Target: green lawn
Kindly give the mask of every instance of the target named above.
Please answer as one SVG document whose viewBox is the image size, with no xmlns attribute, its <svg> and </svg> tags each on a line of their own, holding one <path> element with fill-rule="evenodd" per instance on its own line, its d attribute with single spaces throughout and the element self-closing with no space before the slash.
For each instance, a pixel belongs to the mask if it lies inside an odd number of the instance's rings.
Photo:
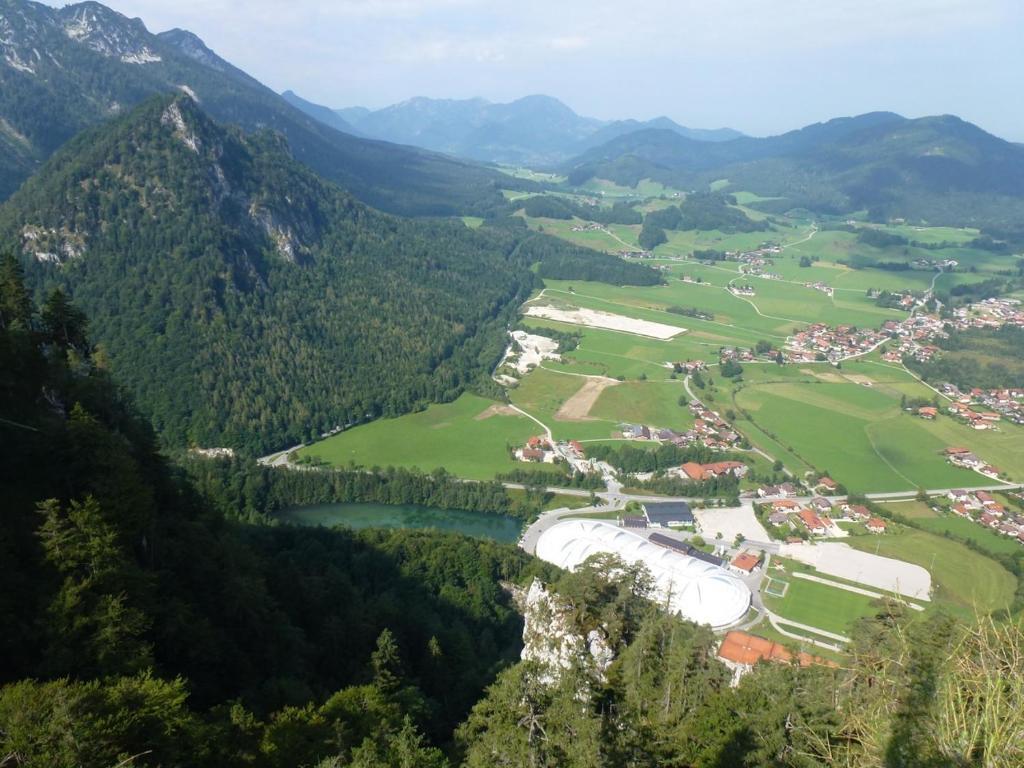
<svg viewBox="0 0 1024 768">
<path fill-rule="evenodd" d="M 1012 602 L 1016 585 L 1015 577 L 995 561 L 953 540 L 924 531 L 908 528 L 902 528 L 882 535 L 850 536 L 842 541 L 861 550 L 921 565 L 931 572 L 933 580 L 933 600 L 938 604 L 944 604 L 966 619 L 974 616 L 976 610 L 985 613 L 1005 608 Z"/>
<path fill-rule="evenodd" d="M 785 597 L 774 597 L 761 590 L 765 605 L 780 617 L 836 633 L 847 635 L 857 619 L 874 614 L 873 598 L 851 592 L 840 588 L 792 577 L 788 568 L 785 576 L 771 568 L 768 573 L 790 583 Z"/>
<path fill-rule="evenodd" d="M 693 426 L 693 418 L 688 408 L 679 405 L 679 396 L 686 396 L 682 380 L 672 381 L 660 381 L 629 382 L 604 390 L 591 411 L 592 416 L 618 422 L 639 423 L 683 431 Z"/>
<path fill-rule="evenodd" d="M 534 422 L 520 415 L 494 415 L 484 419 L 477 418 L 496 403 L 474 395 L 465 394 L 453 403 L 431 406 L 424 411 L 392 419 L 383 419 L 351 429 L 302 449 L 299 455 L 319 458 L 334 465 L 343 466 L 351 462 L 367 467 L 379 466 L 414 467 L 426 472 L 441 467 L 458 476 L 478 480 L 494 479 L 495 474 L 524 466 L 509 457 L 506 445 L 522 445 L 527 438 L 541 431 Z"/>
</svg>

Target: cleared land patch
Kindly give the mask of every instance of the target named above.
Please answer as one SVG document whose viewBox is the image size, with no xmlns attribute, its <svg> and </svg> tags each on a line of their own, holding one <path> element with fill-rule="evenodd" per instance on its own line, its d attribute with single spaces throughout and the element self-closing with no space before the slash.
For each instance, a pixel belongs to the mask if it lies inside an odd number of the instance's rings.
<svg viewBox="0 0 1024 768">
<path fill-rule="evenodd" d="M 497 416 L 517 416 L 519 413 L 507 405 L 495 403 L 474 417 L 474 420 L 479 421 L 485 420 Z"/>
<path fill-rule="evenodd" d="M 555 419 L 562 421 L 578 421 L 591 420 L 590 411 L 604 390 L 620 383 L 616 380 L 601 377 L 587 378 L 576 393 L 566 400 L 555 414 Z"/>
<path fill-rule="evenodd" d="M 1012 574 L 995 561 L 953 540 L 923 531 L 908 528 L 880 535 L 851 536 L 844 540 L 849 546 L 869 552 L 877 552 L 883 556 L 917 564 L 931 571 L 935 587 L 933 599 L 946 604 L 966 618 L 973 618 L 976 610 L 985 613 L 1008 607 L 1013 599 L 1016 581 Z"/>
<path fill-rule="evenodd" d="M 526 310 L 526 315 L 560 322 L 633 334 L 663 340 L 667 340 L 686 332 L 685 328 L 583 308 L 565 309 L 548 306 L 531 305 Z"/>
</svg>

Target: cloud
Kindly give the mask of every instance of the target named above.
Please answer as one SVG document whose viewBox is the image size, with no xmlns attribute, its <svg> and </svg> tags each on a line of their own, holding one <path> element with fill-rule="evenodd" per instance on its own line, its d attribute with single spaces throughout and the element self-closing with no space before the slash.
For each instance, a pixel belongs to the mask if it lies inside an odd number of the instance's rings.
<svg viewBox="0 0 1024 768">
<path fill-rule="evenodd" d="M 574 51 L 582 49 L 588 46 L 589 42 L 587 38 L 576 35 L 571 36 L 565 36 L 552 38 L 547 41 L 548 46 L 553 50 L 558 51 Z"/>
</svg>

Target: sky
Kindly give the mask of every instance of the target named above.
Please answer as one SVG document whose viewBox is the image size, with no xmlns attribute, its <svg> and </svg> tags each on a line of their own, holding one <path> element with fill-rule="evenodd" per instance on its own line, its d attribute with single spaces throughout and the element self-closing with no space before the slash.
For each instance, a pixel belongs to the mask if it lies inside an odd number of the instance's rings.
<svg viewBox="0 0 1024 768">
<path fill-rule="evenodd" d="M 129 16 L 142 18 L 152 32 L 181 26 L 198 34 L 214 51 L 279 92 L 290 88 L 309 100 L 335 108 L 356 105 L 378 108 L 416 96 L 507 101 L 537 92 L 557 97 L 581 114 L 605 119 L 669 117 L 690 128 L 732 127 L 753 135 L 768 135 L 838 116 L 888 109 L 912 117 L 930 114 L 956 114 L 1004 138 L 1024 142 L 1024 101 L 1020 92 L 1024 61 L 1024 2 L 1017 0 L 632 0 L 291 0 L 105 0 L 105 4 Z"/>
</svg>

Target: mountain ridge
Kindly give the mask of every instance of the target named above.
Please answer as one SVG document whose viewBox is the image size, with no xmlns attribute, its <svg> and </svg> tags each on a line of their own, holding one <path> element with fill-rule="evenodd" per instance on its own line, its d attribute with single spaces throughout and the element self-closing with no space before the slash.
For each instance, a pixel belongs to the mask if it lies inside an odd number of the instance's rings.
<svg viewBox="0 0 1024 768">
<path fill-rule="evenodd" d="M 719 143 L 695 142 L 665 130 L 649 129 L 621 136 L 589 150 L 559 167 L 573 185 L 598 176 L 630 187 L 646 177 L 683 189 L 701 188 L 717 180 L 728 180 L 729 189 L 749 191 L 778 200 L 753 204 L 765 211 L 778 212 L 799 207 L 830 214 L 843 214 L 866 208 L 873 218 L 907 218 L 967 226 L 1008 227 L 1024 215 L 1024 150 L 950 114 L 909 119 L 893 113 L 879 112 L 839 118 L 763 139 L 747 137 Z"/>
<path fill-rule="evenodd" d="M 346 187 L 362 200 L 381 209 L 412 215 L 450 215 L 478 212 L 501 204 L 499 185 L 524 187 L 524 183 L 505 179 L 494 170 L 422 150 L 351 136 L 315 120 L 210 50 L 196 35 L 179 29 L 151 35 L 141 20 L 132 19 L 92 1 L 57 9 L 23 0 L 3 0 L 0 4 L 0 200 L 12 193 L 50 154 L 79 131 L 127 111 L 151 95 L 187 88 L 215 119 L 254 131 L 267 126 L 286 134 L 296 157 L 321 175 Z"/>
<path fill-rule="evenodd" d="M 479 97 L 466 99 L 437 99 L 419 96 L 376 110 L 354 107 L 330 110 L 363 134 L 398 143 L 408 144 L 480 161 L 510 164 L 545 165 L 560 162 L 608 138 L 645 127 L 661 126 L 698 140 L 716 141 L 743 136 L 739 132 L 728 129 L 707 130 L 686 128 L 663 116 L 649 121 L 624 120 L 608 121 L 582 116 L 556 98 L 542 94 L 531 94 L 506 103 L 492 102 Z M 312 105 L 311 114 L 322 115 L 323 105 Z"/>
</svg>

